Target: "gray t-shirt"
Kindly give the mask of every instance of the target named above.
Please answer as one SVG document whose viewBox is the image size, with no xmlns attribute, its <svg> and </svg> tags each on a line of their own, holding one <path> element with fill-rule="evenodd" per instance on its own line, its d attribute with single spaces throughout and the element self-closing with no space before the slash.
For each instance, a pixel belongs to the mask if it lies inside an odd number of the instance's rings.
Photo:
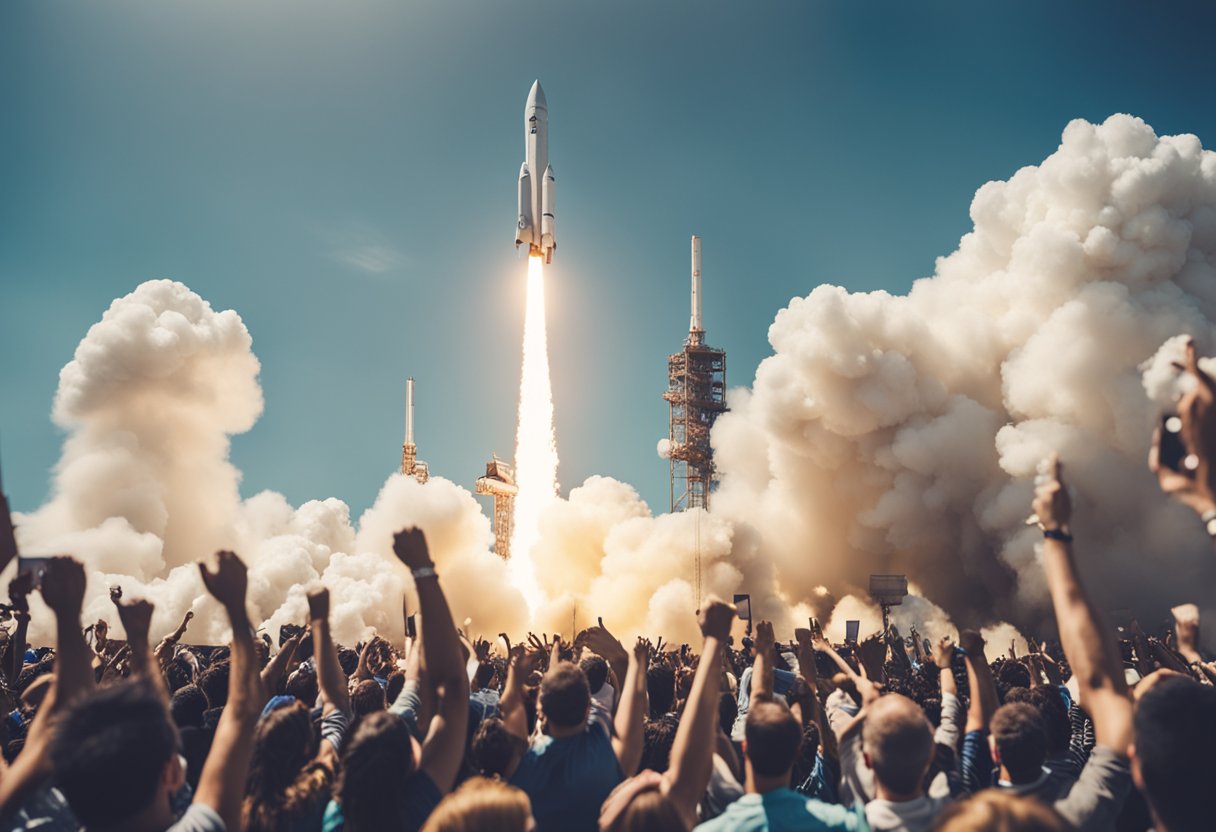
<svg viewBox="0 0 1216 832">
<path fill-rule="evenodd" d="M 198 803 L 194 803 L 189 806 L 181 818 L 166 831 L 169 832 L 226 832 L 226 827 L 222 819 L 211 807 Z"/>
</svg>

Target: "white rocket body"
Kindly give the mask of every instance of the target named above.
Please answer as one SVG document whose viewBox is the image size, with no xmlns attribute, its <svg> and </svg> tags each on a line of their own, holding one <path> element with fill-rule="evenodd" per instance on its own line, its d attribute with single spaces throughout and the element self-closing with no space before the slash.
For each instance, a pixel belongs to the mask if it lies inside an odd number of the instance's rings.
<svg viewBox="0 0 1216 832">
<path fill-rule="evenodd" d="M 524 119 L 525 141 L 525 159 L 520 171 L 518 189 L 518 215 L 515 245 L 528 244 L 530 256 L 544 256 L 546 263 L 550 263 L 556 246 L 555 231 L 555 182 L 552 169 L 548 162 L 547 105 L 541 85 L 536 81 L 532 87 L 525 108 Z"/>
</svg>

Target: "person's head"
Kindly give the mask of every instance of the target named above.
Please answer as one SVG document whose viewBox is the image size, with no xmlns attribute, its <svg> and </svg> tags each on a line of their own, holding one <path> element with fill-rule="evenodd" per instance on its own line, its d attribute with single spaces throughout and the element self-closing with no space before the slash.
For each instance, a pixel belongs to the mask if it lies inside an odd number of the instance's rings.
<svg viewBox="0 0 1216 832">
<path fill-rule="evenodd" d="M 997 675 L 997 680 L 1003 689 L 1022 688 L 1029 688 L 1031 684 L 1031 678 L 1028 668 L 1020 662 L 1008 661 L 1002 664 Z"/>
<path fill-rule="evenodd" d="M 590 705 L 590 692 L 586 676 L 578 666 L 568 662 L 559 662 L 546 673 L 541 683 L 539 695 L 539 706 L 548 726 L 560 729 L 574 729 L 582 726 L 587 718 Z"/>
<path fill-rule="evenodd" d="M 657 718 L 670 712 L 674 703 L 675 693 L 675 678 L 674 673 L 670 667 L 664 664 L 654 664 L 647 669 L 647 687 L 649 706 L 649 711 L 651 718 Z"/>
<path fill-rule="evenodd" d="M 285 694 L 292 696 L 309 706 L 316 701 L 319 694 L 319 683 L 316 675 L 308 665 L 302 665 L 287 679 L 284 689 Z"/>
<path fill-rule="evenodd" d="M 406 681 L 405 674 L 399 670 L 394 670 L 387 678 L 387 682 L 385 690 L 385 697 L 388 702 L 395 702 L 402 690 Z"/>
<path fill-rule="evenodd" d="M 728 736 L 732 734 L 733 727 L 738 715 L 738 705 L 736 697 L 728 692 L 724 691 L 719 695 L 719 705 L 718 709 L 719 717 L 719 723 L 724 733 Z"/>
<path fill-rule="evenodd" d="M 164 673 L 170 693 L 175 692 L 188 685 L 193 685 L 193 672 L 189 663 L 184 658 L 173 658 L 165 667 Z"/>
<path fill-rule="evenodd" d="M 1216 688 L 1202 685 L 1187 677 L 1178 676 L 1156 680 L 1138 699 L 1134 717 L 1133 776 L 1138 787 L 1145 795 L 1159 828 L 1165 832 L 1186 832 L 1211 828 L 1210 783 L 1210 750 L 1216 747 Z"/>
<path fill-rule="evenodd" d="M 338 647 L 338 653 L 339 663 L 343 672 L 348 678 L 355 674 L 358 667 L 359 657 L 359 653 L 352 649 L 344 647 Z"/>
<path fill-rule="evenodd" d="M 496 675 L 496 669 L 493 663 L 487 661 L 479 664 L 474 674 L 473 685 L 475 690 L 479 690 L 489 688 Z"/>
<path fill-rule="evenodd" d="M 676 720 L 669 718 L 646 720 L 643 731 L 643 752 L 640 767 L 662 773 L 668 769 L 670 762 L 670 756 L 678 724 Z"/>
<path fill-rule="evenodd" d="M 1042 686 L 1031 688 L 1013 688 L 1006 697 L 1006 703 L 1024 702 L 1035 707 L 1042 717 L 1047 735 L 1047 745 L 1049 753 L 1067 751 L 1071 738 L 1071 726 L 1067 708 L 1062 697 L 1056 689 Z"/>
<path fill-rule="evenodd" d="M 254 745 L 247 782 L 243 814 L 246 828 L 255 829 L 276 829 L 282 826 L 284 816 L 289 817 L 306 802 L 315 790 L 295 785 L 304 766 L 317 754 L 318 738 L 309 710 L 301 703 L 294 701 L 269 712 L 259 721 L 254 734 Z"/>
<path fill-rule="evenodd" d="M 386 699 L 384 690 L 375 679 L 365 679 L 356 684 L 350 694 L 352 712 L 356 719 L 370 713 L 385 710 L 386 706 Z"/>
<path fill-rule="evenodd" d="M 748 770 L 758 778 L 787 778 L 800 749 L 802 731 L 797 721 L 786 706 L 775 702 L 752 703 L 747 715 L 743 748 Z"/>
<path fill-rule="evenodd" d="M 923 712 L 915 702 L 899 694 L 891 694 L 880 698 L 871 706 L 863 724 L 862 745 L 865 762 L 874 772 L 876 781 L 890 795 L 888 799 L 909 799 L 919 796 L 922 791 L 923 780 L 932 760 L 934 749 L 933 731 Z"/>
<path fill-rule="evenodd" d="M 487 777 L 497 776 L 505 778 L 509 778 L 524 750 L 525 742 L 512 734 L 506 727 L 502 719 L 496 716 L 491 716 L 482 721 L 477 727 L 470 748 L 470 761 L 477 771 Z"/>
<path fill-rule="evenodd" d="M 996 762 L 1004 768 L 1013 783 L 1018 784 L 1032 782 L 1039 777 L 1047 754 L 1047 736 L 1044 721 L 1037 708 L 1025 702 L 1015 702 L 1001 706 L 993 715 L 990 726 L 990 741 Z"/>
<path fill-rule="evenodd" d="M 1052 809 L 1034 797 L 1020 796 L 1004 791 L 993 789 L 984 789 L 970 797 L 950 804 L 938 817 L 934 828 L 936 832 L 1050 832 L 1069 832 L 1072 827 Z"/>
<path fill-rule="evenodd" d="M 685 832 L 688 828 L 675 804 L 662 790 L 663 775 L 649 770 L 644 770 L 637 776 L 627 779 L 613 790 L 602 805 L 599 821 L 600 832 Z"/>
<path fill-rule="evenodd" d="M 209 707 L 206 697 L 198 687 L 191 684 L 178 689 L 172 696 L 170 709 L 173 722 L 180 728 L 189 726 L 196 727 L 202 727 L 204 713 Z"/>
<path fill-rule="evenodd" d="M 342 807 L 348 832 L 397 828 L 403 824 L 405 783 L 414 769 L 413 753 L 409 730 L 404 720 L 386 711 L 380 711 L 365 716 L 348 739 L 342 755 L 340 770 L 333 792 Z"/>
<path fill-rule="evenodd" d="M 196 683 L 206 696 L 211 708 L 221 708 L 226 705 L 229 685 L 229 662 L 225 660 L 211 665 L 200 675 Z"/>
<path fill-rule="evenodd" d="M 160 697 L 146 682 L 130 681 L 107 686 L 70 707 L 62 718 L 51 744 L 51 756 L 58 786 L 78 820 L 85 828 L 134 826 L 136 818 L 150 826 L 169 825 L 172 816 L 170 798 L 185 783 L 185 771 L 178 753 L 178 734 Z"/>
<path fill-rule="evenodd" d="M 607 681 L 609 669 L 607 663 L 602 657 L 593 654 L 587 656 L 579 663 L 588 680 L 589 688 L 592 694 L 597 694 Z"/>
<path fill-rule="evenodd" d="M 422 828 L 422 832 L 527 832 L 532 826 L 530 800 L 522 790 L 501 782 L 480 777 L 473 777 L 443 799 L 431 814 Z"/>
</svg>

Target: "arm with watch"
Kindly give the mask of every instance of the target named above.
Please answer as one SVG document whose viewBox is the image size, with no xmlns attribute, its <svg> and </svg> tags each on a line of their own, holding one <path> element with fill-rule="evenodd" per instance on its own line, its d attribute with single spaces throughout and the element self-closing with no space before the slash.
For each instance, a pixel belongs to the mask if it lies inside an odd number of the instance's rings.
<svg viewBox="0 0 1216 832">
<path fill-rule="evenodd" d="M 422 745 L 419 767 L 444 795 L 451 790 L 463 758 L 468 716 L 469 682 L 462 657 L 460 641 L 422 530 L 411 528 L 397 533 L 394 539 L 394 553 L 412 573 L 418 597 L 420 613 L 425 635 L 422 639 L 423 656 L 429 681 L 436 694 L 436 709 Z"/>
</svg>

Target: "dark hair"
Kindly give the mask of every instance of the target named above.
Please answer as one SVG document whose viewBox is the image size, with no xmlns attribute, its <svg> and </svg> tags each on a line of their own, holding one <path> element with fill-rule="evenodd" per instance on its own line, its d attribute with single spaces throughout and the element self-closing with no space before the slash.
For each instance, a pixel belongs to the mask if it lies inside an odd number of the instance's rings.
<svg viewBox="0 0 1216 832">
<path fill-rule="evenodd" d="M 384 690 L 375 679 L 366 679 L 356 684 L 354 688 L 350 693 L 351 705 L 353 715 L 356 719 L 373 712 L 385 710 L 386 704 Z"/>
<path fill-rule="evenodd" d="M 176 657 L 166 664 L 164 674 L 170 692 L 175 692 L 188 685 L 193 685 L 193 670 L 186 660 Z"/>
<path fill-rule="evenodd" d="M 259 832 L 273 832 L 290 826 L 292 821 L 316 805 L 331 783 L 333 773 L 325 766 L 310 764 L 318 748 L 318 738 L 309 709 L 297 701 L 267 714 L 257 725 L 242 811 L 242 828 Z"/>
<path fill-rule="evenodd" d="M 590 690 L 593 694 L 598 693 L 607 680 L 609 668 L 607 662 L 601 657 L 597 655 L 589 655 L 580 662 L 580 666 L 587 677 Z"/>
<path fill-rule="evenodd" d="M 1047 736 L 1044 721 L 1037 708 L 1025 702 L 1015 702 L 1001 706 L 993 715 L 990 726 L 991 733 L 1000 756 L 1000 762 L 1009 773 L 1014 783 L 1023 783 L 1032 781 L 1038 777 L 1047 754 Z"/>
<path fill-rule="evenodd" d="M 1145 692 L 1137 704 L 1134 719 L 1135 751 L 1148 802 L 1168 832 L 1188 832 L 1211 829 L 1210 785 L 1211 777 L 1208 758 L 1216 742 L 1216 689 L 1185 678 L 1165 678 Z"/>
<path fill-rule="evenodd" d="M 406 678 L 404 673 L 399 670 L 394 670 L 387 678 L 387 682 L 385 690 L 385 697 L 387 702 L 391 704 L 397 699 L 403 689 Z"/>
<path fill-rule="evenodd" d="M 203 714 L 208 708 L 208 702 L 206 697 L 196 685 L 188 685 L 179 689 L 172 695 L 170 707 L 171 716 L 175 725 L 180 728 L 188 726 L 199 727 L 203 726 Z"/>
<path fill-rule="evenodd" d="M 294 697 L 309 707 L 313 706 L 317 699 L 319 692 L 319 684 L 316 674 L 305 666 L 301 666 L 298 670 L 289 677 L 284 687 L 285 694 Z"/>
<path fill-rule="evenodd" d="M 346 831 L 353 832 L 402 828 L 405 822 L 405 784 L 413 770 L 413 755 L 409 730 L 404 720 L 386 711 L 379 711 L 363 718 L 350 737 L 343 752 L 340 772 L 334 789 L 335 797 L 342 807 Z"/>
<path fill-rule="evenodd" d="M 1012 688 L 1006 696 L 1006 703 L 1017 702 L 1024 702 L 1035 707 L 1042 717 L 1047 735 L 1048 752 L 1060 752 L 1068 750 L 1072 731 L 1067 708 L 1062 697 L 1055 688 L 1043 687 L 1027 688 Z"/>
<path fill-rule="evenodd" d="M 211 708 L 223 708 L 227 703 L 230 663 L 226 660 L 211 665 L 200 675 L 196 683 L 206 696 Z"/>
<path fill-rule="evenodd" d="M 354 674 L 358 667 L 359 656 L 358 652 L 349 648 L 342 647 L 338 649 L 338 659 L 343 672 L 348 678 Z"/>
<path fill-rule="evenodd" d="M 13 690 L 18 696 L 23 693 L 35 680 L 41 676 L 52 672 L 53 665 L 53 661 L 48 660 L 25 666 L 20 671 L 13 686 Z"/>
<path fill-rule="evenodd" d="M 719 723 L 724 733 L 729 737 L 732 733 L 734 724 L 738 715 L 738 704 L 736 698 L 728 692 L 725 691 L 720 694 L 718 711 L 719 715 Z"/>
<path fill-rule="evenodd" d="M 506 777 L 512 761 L 517 751 L 522 749 L 522 743 L 508 731 L 502 719 L 496 716 L 490 716 L 480 722 L 472 739 L 469 757 L 474 768 L 483 775 L 489 777 L 497 776 Z"/>
<path fill-rule="evenodd" d="M 485 688 L 489 686 L 494 677 L 496 670 L 494 665 L 490 662 L 480 663 L 475 672 L 475 679 L 476 683 L 479 688 Z"/>
<path fill-rule="evenodd" d="M 652 719 L 662 716 L 671 711 L 675 696 L 675 678 L 672 669 L 664 664 L 656 664 L 649 667 L 646 680 L 649 702 L 649 713 Z"/>
<path fill-rule="evenodd" d="M 1031 676 L 1026 666 L 1016 661 L 1006 661 L 1001 665 L 996 678 L 1006 689 L 1019 688 L 1029 688 L 1031 684 Z"/>
<path fill-rule="evenodd" d="M 71 707 L 63 717 L 52 740 L 51 755 L 58 785 L 78 820 L 85 826 L 115 826 L 143 811 L 154 800 L 165 767 L 177 750 L 179 738 L 161 698 L 144 681 L 123 681 L 102 689 Z"/>
<path fill-rule="evenodd" d="M 803 731 L 786 706 L 773 702 L 753 703 L 747 715 L 745 729 L 746 755 L 756 773 L 762 776 L 775 777 L 789 772 L 798 755 Z"/>
<path fill-rule="evenodd" d="M 540 687 L 539 698 L 539 707 L 547 720 L 557 726 L 568 728 L 574 727 L 585 721 L 590 703 L 590 692 L 586 676 L 578 666 L 568 662 L 560 662 L 545 674 Z"/>
<path fill-rule="evenodd" d="M 670 755 L 678 726 L 678 720 L 668 717 L 662 717 L 645 721 L 643 733 L 644 743 L 640 770 L 648 769 L 661 773 L 668 770 L 670 762 Z"/>
</svg>

